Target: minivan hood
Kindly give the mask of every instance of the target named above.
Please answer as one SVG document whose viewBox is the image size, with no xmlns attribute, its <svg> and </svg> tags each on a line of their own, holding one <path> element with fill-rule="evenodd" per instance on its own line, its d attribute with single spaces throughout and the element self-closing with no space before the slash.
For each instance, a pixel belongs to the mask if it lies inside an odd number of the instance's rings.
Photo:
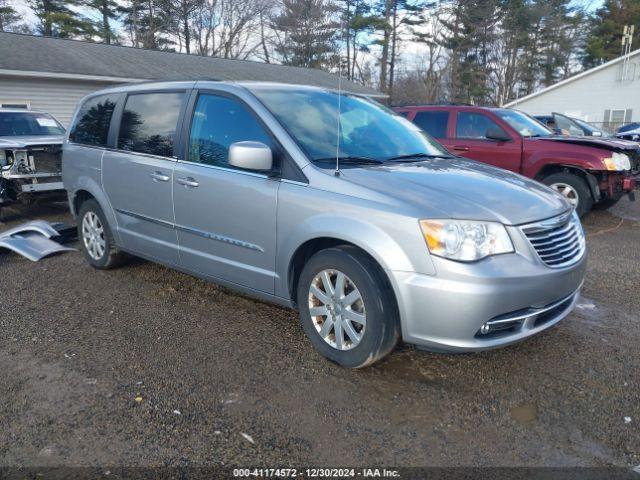
<svg viewBox="0 0 640 480">
<path fill-rule="evenodd" d="M 64 137 L 62 136 L 36 135 L 32 135 L 30 136 L 0 136 L 0 148 L 24 148 L 28 146 L 39 145 L 43 145 L 62 144 Z"/>
<path fill-rule="evenodd" d="M 344 169 L 340 174 L 348 181 L 411 204 L 423 214 L 432 218 L 449 218 L 474 220 L 497 221 L 507 225 L 519 225 L 557 216 L 571 208 L 564 198 L 544 185 L 508 171 L 470 160 L 455 157 L 451 158 L 436 158 L 417 163 L 387 164 L 369 167 Z"/>
</svg>

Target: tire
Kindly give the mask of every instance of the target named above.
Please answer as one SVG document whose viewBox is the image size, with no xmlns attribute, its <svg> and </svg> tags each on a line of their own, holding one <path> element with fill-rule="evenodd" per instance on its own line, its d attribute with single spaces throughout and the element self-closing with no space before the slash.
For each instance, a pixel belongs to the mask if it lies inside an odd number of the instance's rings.
<svg viewBox="0 0 640 480">
<path fill-rule="evenodd" d="M 323 250 L 313 255 L 304 266 L 297 285 L 297 300 L 302 328 L 315 348 L 328 359 L 346 368 L 361 368 L 372 364 L 389 354 L 397 344 L 400 336 L 400 325 L 397 304 L 388 280 L 378 265 L 368 256 L 356 248 L 345 246 Z M 342 290 L 341 301 L 334 302 L 327 298 L 323 280 L 323 273 L 328 274 L 324 278 L 330 282 L 334 290 Z M 344 289 L 338 288 L 341 273 Z M 342 335 L 340 341 L 336 331 L 337 325 Z M 348 304 L 349 300 L 360 296 L 354 303 Z M 328 329 L 324 337 L 322 331 L 326 324 Z M 312 284 L 316 290 L 317 296 L 311 292 Z M 340 323 L 325 324 L 333 319 Z M 324 300 L 329 300 L 325 305 L 322 298 L 324 294 Z M 360 337 L 357 341 L 351 336 Z"/>
<path fill-rule="evenodd" d="M 593 198 L 590 190 L 584 179 L 577 175 L 565 172 L 559 172 L 543 178 L 542 182 L 562 194 L 574 205 L 579 216 L 582 217 L 590 211 L 593 205 Z M 573 204 L 573 198 L 569 195 L 575 195 L 577 198 Z"/>
<path fill-rule="evenodd" d="M 114 242 L 112 234 L 104 213 L 98 203 L 94 199 L 90 199 L 82 203 L 79 210 L 78 219 L 78 237 L 84 257 L 92 267 L 99 269 L 111 269 L 121 265 L 126 260 L 126 254 L 118 250 Z M 94 240 L 93 247 L 89 238 L 85 237 L 93 235 Z M 101 249 L 96 244 L 102 245 Z"/>
</svg>

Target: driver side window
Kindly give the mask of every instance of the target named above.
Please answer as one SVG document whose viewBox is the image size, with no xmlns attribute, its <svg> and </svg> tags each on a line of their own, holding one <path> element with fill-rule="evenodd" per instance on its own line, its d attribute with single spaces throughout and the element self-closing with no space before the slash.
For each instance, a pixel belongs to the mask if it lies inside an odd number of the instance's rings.
<svg viewBox="0 0 640 480">
<path fill-rule="evenodd" d="M 198 99 L 194 112 L 190 131 L 188 161 L 196 163 L 233 168 L 228 163 L 229 146 L 233 143 L 244 141 L 255 141 L 263 143 L 273 149 L 272 141 L 269 135 L 248 108 L 238 101 L 231 98 L 209 94 L 201 94 Z"/>
<path fill-rule="evenodd" d="M 500 128 L 502 130 L 496 123 L 484 114 L 469 112 L 460 112 L 457 114 L 456 131 L 456 137 L 460 139 L 468 139 L 485 140 L 487 139 L 486 134 L 488 129 L 492 127 Z"/>
</svg>

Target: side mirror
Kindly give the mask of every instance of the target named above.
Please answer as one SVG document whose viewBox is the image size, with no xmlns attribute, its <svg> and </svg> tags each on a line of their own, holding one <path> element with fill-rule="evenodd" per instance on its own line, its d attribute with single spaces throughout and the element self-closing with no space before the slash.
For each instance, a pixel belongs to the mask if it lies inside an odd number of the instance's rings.
<svg viewBox="0 0 640 480">
<path fill-rule="evenodd" d="M 273 164 L 273 157 L 271 149 L 266 145 L 260 142 L 250 141 L 243 141 L 231 144 L 229 148 L 229 156 L 228 161 L 229 165 L 246 170 L 262 171 L 263 172 L 272 170 Z"/>
<path fill-rule="evenodd" d="M 600 131 L 593 131 L 592 134 L 592 136 L 597 137 L 602 137 L 603 135 L 604 134 Z"/>
<path fill-rule="evenodd" d="M 510 136 L 501 128 L 497 126 L 488 127 L 485 137 L 490 140 L 501 142 L 507 142 L 512 140 Z"/>
</svg>

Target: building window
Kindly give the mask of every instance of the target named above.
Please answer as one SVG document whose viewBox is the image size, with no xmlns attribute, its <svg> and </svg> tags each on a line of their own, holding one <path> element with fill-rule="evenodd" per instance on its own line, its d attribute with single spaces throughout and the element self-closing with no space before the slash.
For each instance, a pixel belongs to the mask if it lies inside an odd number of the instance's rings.
<svg viewBox="0 0 640 480">
<path fill-rule="evenodd" d="M 611 132 L 615 132 L 618 128 L 632 121 L 632 117 L 633 109 L 612 109 L 610 110 L 605 110 L 604 117 L 604 124 L 606 129 Z"/>
</svg>

